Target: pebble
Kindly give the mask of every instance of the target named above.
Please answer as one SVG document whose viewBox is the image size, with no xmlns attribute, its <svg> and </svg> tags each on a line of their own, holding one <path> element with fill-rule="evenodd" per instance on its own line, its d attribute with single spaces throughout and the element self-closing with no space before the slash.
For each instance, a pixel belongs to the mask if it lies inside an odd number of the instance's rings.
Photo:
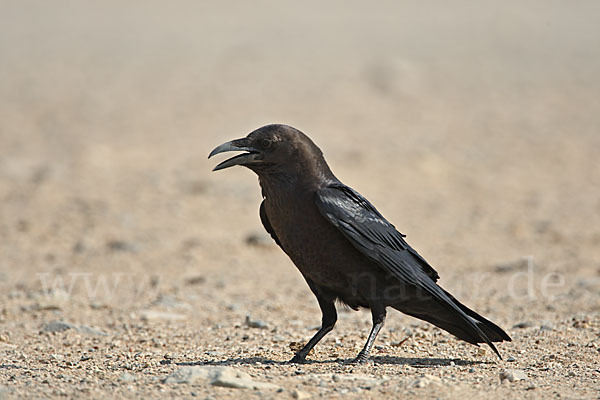
<svg viewBox="0 0 600 400">
<path fill-rule="evenodd" d="M 550 331 L 551 331 L 555 329 L 555 325 L 548 321 L 544 321 L 540 327 L 541 330 Z"/>
<path fill-rule="evenodd" d="M 521 259 L 517 260 L 516 260 L 509 262 L 508 262 L 501 264 L 496 265 L 494 268 L 496 272 L 503 273 L 509 272 L 521 269 L 527 266 L 527 260 Z"/>
<path fill-rule="evenodd" d="M 184 383 L 193 384 L 209 382 L 211 385 L 231 388 L 260 390 L 265 389 L 279 389 L 279 386 L 270 383 L 254 381 L 248 374 L 244 372 L 231 367 L 217 366 L 188 366 L 179 369 L 168 376 L 164 379 L 164 383 Z"/>
<path fill-rule="evenodd" d="M 187 309 L 191 308 L 189 304 L 182 302 L 178 301 L 174 296 L 170 295 L 160 295 L 157 299 L 153 304 L 154 306 L 164 307 L 168 309 L 177 308 L 182 308 Z"/>
<path fill-rule="evenodd" d="M 600 289 L 600 277 L 585 277 L 587 278 L 582 278 L 578 279 L 577 284 L 577 286 L 581 287 L 594 292 L 597 293 Z"/>
<path fill-rule="evenodd" d="M 309 393 L 296 389 L 294 389 L 291 393 L 292 398 L 299 400 L 307 399 L 313 396 Z"/>
<path fill-rule="evenodd" d="M 190 285 L 190 286 L 202 284 L 206 282 L 206 278 L 204 276 L 198 275 L 199 276 L 194 276 L 186 279 L 185 281 L 186 285 Z"/>
<path fill-rule="evenodd" d="M 113 252 L 135 252 L 136 250 L 135 246 L 127 241 L 115 239 L 116 240 L 110 240 L 106 242 L 106 245 L 107 249 Z"/>
<path fill-rule="evenodd" d="M 108 334 L 104 332 L 86 325 L 82 325 L 77 328 L 80 333 L 88 334 L 91 335 L 104 336 L 108 336 Z"/>
<path fill-rule="evenodd" d="M 73 324 L 63 321 L 51 321 L 43 326 L 42 330 L 46 332 L 63 332 L 72 329 L 84 334 L 103 336 L 107 336 L 107 333 L 91 327 L 85 325 L 77 326 Z"/>
<path fill-rule="evenodd" d="M 182 320 L 186 319 L 186 315 L 175 313 L 165 312 L 150 310 L 145 310 L 141 312 L 141 319 L 146 321 L 151 320 L 166 320 L 171 321 Z"/>
<path fill-rule="evenodd" d="M 70 329 L 76 329 L 78 328 L 74 325 L 67 322 L 61 321 L 53 321 L 48 323 L 42 328 L 42 330 L 48 332 L 63 332 Z"/>
<path fill-rule="evenodd" d="M 513 329 L 523 329 L 532 327 L 533 325 L 531 322 L 527 321 L 523 322 L 520 322 L 514 325 L 513 324 Z"/>
<path fill-rule="evenodd" d="M 122 382 L 134 382 L 135 380 L 135 375 L 132 374 L 127 372 L 123 372 L 119 377 L 118 380 Z"/>
<path fill-rule="evenodd" d="M 268 325 L 264 322 L 260 320 L 252 320 L 250 316 L 248 315 L 247 315 L 245 320 L 245 324 L 249 327 L 254 328 L 264 329 L 268 328 Z"/>
<path fill-rule="evenodd" d="M 507 369 L 500 372 L 499 377 L 500 377 L 500 381 L 501 383 L 507 380 L 510 382 L 513 382 L 522 380 L 526 380 L 528 379 L 527 375 L 524 371 L 520 370 L 511 369 Z"/>
<path fill-rule="evenodd" d="M 259 247 L 267 247 L 271 246 L 274 242 L 269 236 L 261 232 L 262 233 L 252 233 L 248 234 L 245 238 L 245 242 L 248 246 Z"/>
<path fill-rule="evenodd" d="M 424 388 L 430 385 L 441 385 L 442 383 L 441 379 L 439 377 L 431 375 L 425 375 L 427 374 L 423 375 L 413 382 L 411 386 L 415 387 L 416 388 Z"/>
</svg>

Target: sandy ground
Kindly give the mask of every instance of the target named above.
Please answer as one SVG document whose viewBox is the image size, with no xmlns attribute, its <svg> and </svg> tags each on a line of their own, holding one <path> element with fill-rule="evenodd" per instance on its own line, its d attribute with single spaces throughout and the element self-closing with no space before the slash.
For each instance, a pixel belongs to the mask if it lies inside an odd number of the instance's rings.
<svg viewBox="0 0 600 400">
<path fill-rule="evenodd" d="M 174 397 L 224 398 L 393 397 L 414 398 L 598 398 L 600 394 L 600 100 L 599 5 L 597 1 L 471 2 L 383 2 L 375 6 L 360 2 L 269 3 L 183 2 L 18 2 L 2 2 L 0 33 L 0 398 L 143 398 Z M 504 361 L 415 319 L 391 311 L 368 365 L 348 365 L 363 344 L 370 326 L 370 313 L 341 311 L 338 326 L 316 348 L 307 365 L 288 365 L 295 343 L 307 341 L 321 321 L 317 303 L 293 265 L 263 232 L 258 216 L 260 194 L 255 175 L 240 168 L 210 173 L 217 160 L 205 160 L 212 147 L 271 122 L 288 123 L 306 132 L 320 145 L 337 176 L 369 198 L 441 274 L 440 284 L 475 309 L 505 328 L 515 341 L 498 345 Z M 176 383 L 182 371 L 201 371 L 203 366 L 235 368 L 258 384 L 230 389 L 200 375 L 190 383 Z"/>
</svg>

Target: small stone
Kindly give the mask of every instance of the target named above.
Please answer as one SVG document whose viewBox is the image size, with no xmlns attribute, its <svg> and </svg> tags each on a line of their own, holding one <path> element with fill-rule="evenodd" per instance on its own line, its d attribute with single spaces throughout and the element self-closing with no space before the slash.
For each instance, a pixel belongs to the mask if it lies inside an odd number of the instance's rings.
<svg viewBox="0 0 600 400">
<path fill-rule="evenodd" d="M 42 328 L 42 330 L 48 332 L 63 332 L 70 329 L 76 329 L 78 328 L 74 325 L 67 322 L 61 321 L 53 321 L 48 323 Z"/>
<path fill-rule="evenodd" d="M 94 328 L 84 325 L 82 325 L 77 328 L 80 333 L 88 334 L 91 335 L 104 336 L 108 336 L 108 334 L 104 332 Z"/>
<path fill-rule="evenodd" d="M 274 243 L 272 239 L 267 235 L 262 233 L 251 233 L 247 235 L 245 239 L 245 243 L 250 246 L 259 247 L 267 247 L 272 246 L 273 242 Z"/>
<path fill-rule="evenodd" d="M 195 383 L 209 381 L 210 375 L 210 371 L 205 367 L 201 367 L 191 366 L 189 367 L 184 367 L 172 373 L 164 379 L 164 383 L 184 383 L 193 384 Z"/>
<path fill-rule="evenodd" d="M 186 303 L 178 301 L 174 296 L 170 295 L 159 295 L 157 299 L 154 301 L 153 306 L 164 307 L 168 309 L 177 308 L 190 308 L 190 305 Z"/>
<path fill-rule="evenodd" d="M 520 322 L 514 325 L 513 324 L 513 329 L 523 329 L 532 327 L 533 325 L 532 323 L 528 321 L 523 321 L 525 322 Z"/>
<path fill-rule="evenodd" d="M 123 240 L 122 240 L 114 239 L 116 240 L 111 240 L 107 241 L 106 246 L 108 250 L 115 252 L 135 252 L 135 246 Z"/>
<path fill-rule="evenodd" d="M 187 279 L 185 281 L 186 284 L 191 286 L 200 284 L 205 283 L 206 279 L 204 276 L 197 275 L 199 276 L 194 276 Z"/>
<path fill-rule="evenodd" d="M 95 310 L 108 309 L 110 308 L 107 304 L 99 302 L 91 302 L 90 304 L 90 308 Z"/>
<path fill-rule="evenodd" d="M 118 380 L 122 382 L 134 382 L 135 380 L 135 375 L 132 374 L 127 372 L 123 372 L 119 377 Z"/>
<path fill-rule="evenodd" d="M 313 396 L 310 395 L 312 394 L 296 389 L 294 389 L 291 394 L 292 396 L 292 398 L 300 400 L 307 399 Z"/>
<path fill-rule="evenodd" d="M 526 380 L 528 379 L 527 375 L 524 371 L 520 370 L 511 369 L 507 369 L 500 372 L 499 377 L 500 377 L 500 381 L 501 383 L 507 380 L 510 382 L 513 382 L 522 380 Z"/>
<path fill-rule="evenodd" d="M 513 357 L 508 357 L 507 360 L 507 362 L 514 362 L 517 360 Z"/>
<path fill-rule="evenodd" d="M 39 311 L 52 311 L 61 310 L 65 304 L 69 301 L 69 294 L 63 290 L 52 290 L 48 292 L 44 292 L 37 302 L 33 305 L 31 309 Z"/>
<path fill-rule="evenodd" d="M 252 320 L 249 315 L 247 315 L 245 320 L 245 324 L 249 327 L 254 328 L 264 329 L 268 328 L 267 324 L 264 322 L 260 320 Z"/>
<path fill-rule="evenodd" d="M 141 319 L 146 321 L 151 320 L 166 320 L 170 321 L 183 320 L 187 317 L 185 315 L 176 313 L 165 312 L 150 310 L 146 310 L 141 312 Z"/>
<path fill-rule="evenodd" d="M 427 374 L 423 375 L 415 381 L 413 382 L 412 386 L 416 388 L 424 388 L 432 384 L 437 385 L 441 385 L 442 383 L 441 379 L 439 377 L 431 375 L 425 375 Z"/>
<path fill-rule="evenodd" d="M 600 277 L 585 277 L 587 278 L 582 278 L 578 279 L 577 284 L 580 287 L 587 289 L 596 293 L 600 290 Z"/>
<path fill-rule="evenodd" d="M 230 367 L 216 366 L 191 366 L 189 367 L 184 367 L 170 374 L 164 381 L 166 383 L 185 383 L 194 384 L 208 382 L 214 386 L 260 390 L 265 389 L 279 389 L 279 386 L 264 382 L 259 382 L 255 381 L 246 373 Z"/>
<path fill-rule="evenodd" d="M 414 382 L 413 386 L 417 388 L 424 388 L 428 385 L 427 384 L 424 380 L 420 379 L 418 379 L 418 380 Z"/>
<path fill-rule="evenodd" d="M 214 386 L 260 390 L 261 389 L 278 389 L 279 387 L 273 384 L 253 381 L 251 377 L 244 372 L 228 367 L 217 367 L 216 373 L 210 382 Z"/>
<path fill-rule="evenodd" d="M 525 259 L 521 259 L 519 260 L 515 260 L 510 262 L 502 263 L 504 264 L 499 264 L 494 267 L 495 271 L 499 273 L 505 273 L 521 269 L 527 266 L 527 260 Z"/>
<path fill-rule="evenodd" d="M 541 330 L 550 331 L 555 329 L 554 324 L 548 321 L 544 321 L 540 327 Z"/>
<path fill-rule="evenodd" d="M 72 250 L 72 252 L 75 253 L 82 253 L 85 251 L 86 247 L 83 241 L 78 241 L 73 245 Z"/>
</svg>

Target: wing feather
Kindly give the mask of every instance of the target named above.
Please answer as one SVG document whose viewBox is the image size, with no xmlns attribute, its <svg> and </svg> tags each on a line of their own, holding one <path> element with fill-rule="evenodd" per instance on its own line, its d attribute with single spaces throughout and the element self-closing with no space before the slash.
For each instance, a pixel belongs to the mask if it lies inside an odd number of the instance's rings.
<svg viewBox="0 0 600 400">
<path fill-rule="evenodd" d="M 402 283 L 415 287 L 437 301 L 443 307 L 459 316 L 485 342 L 499 355 L 495 347 L 487 336 L 478 325 L 476 320 L 466 314 L 444 290 L 435 283 L 439 278 L 438 273 L 404 240 L 404 236 L 377 211 L 375 207 L 356 191 L 339 183 L 317 190 L 315 198 L 315 203 L 321 214 L 343 234 L 356 249 L 371 259 L 381 268 L 392 275 Z"/>
<path fill-rule="evenodd" d="M 375 207 L 356 191 L 344 185 L 336 185 L 318 190 L 316 197 L 316 204 L 322 214 L 343 233 L 351 236 L 353 245 L 363 248 L 369 257 L 378 259 L 381 255 L 382 250 L 396 256 L 410 264 L 414 268 L 419 268 L 435 282 L 439 279 L 439 275 L 405 240 L 403 235 L 377 211 Z"/>
</svg>

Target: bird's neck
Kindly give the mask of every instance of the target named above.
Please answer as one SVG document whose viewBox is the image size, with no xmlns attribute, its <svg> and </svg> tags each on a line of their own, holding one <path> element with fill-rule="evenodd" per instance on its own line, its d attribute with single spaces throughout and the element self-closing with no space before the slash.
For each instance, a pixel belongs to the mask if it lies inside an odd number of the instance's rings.
<svg viewBox="0 0 600 400">
<path fill-rule="evenodd" d="M 259 183 L 262 189 L 263 197 L 275 196 L 279 196 L 283 193 L 297 196 L 303 193 L 312 195 L 318 190 L 331 184 L 339 181 L 333 174 L 326 163 L 316 165 L 308 165 L 301 171 L 295 171 L 292 173 L 281 172 L 277 173 L 259 174 Z"/>
</svg>

